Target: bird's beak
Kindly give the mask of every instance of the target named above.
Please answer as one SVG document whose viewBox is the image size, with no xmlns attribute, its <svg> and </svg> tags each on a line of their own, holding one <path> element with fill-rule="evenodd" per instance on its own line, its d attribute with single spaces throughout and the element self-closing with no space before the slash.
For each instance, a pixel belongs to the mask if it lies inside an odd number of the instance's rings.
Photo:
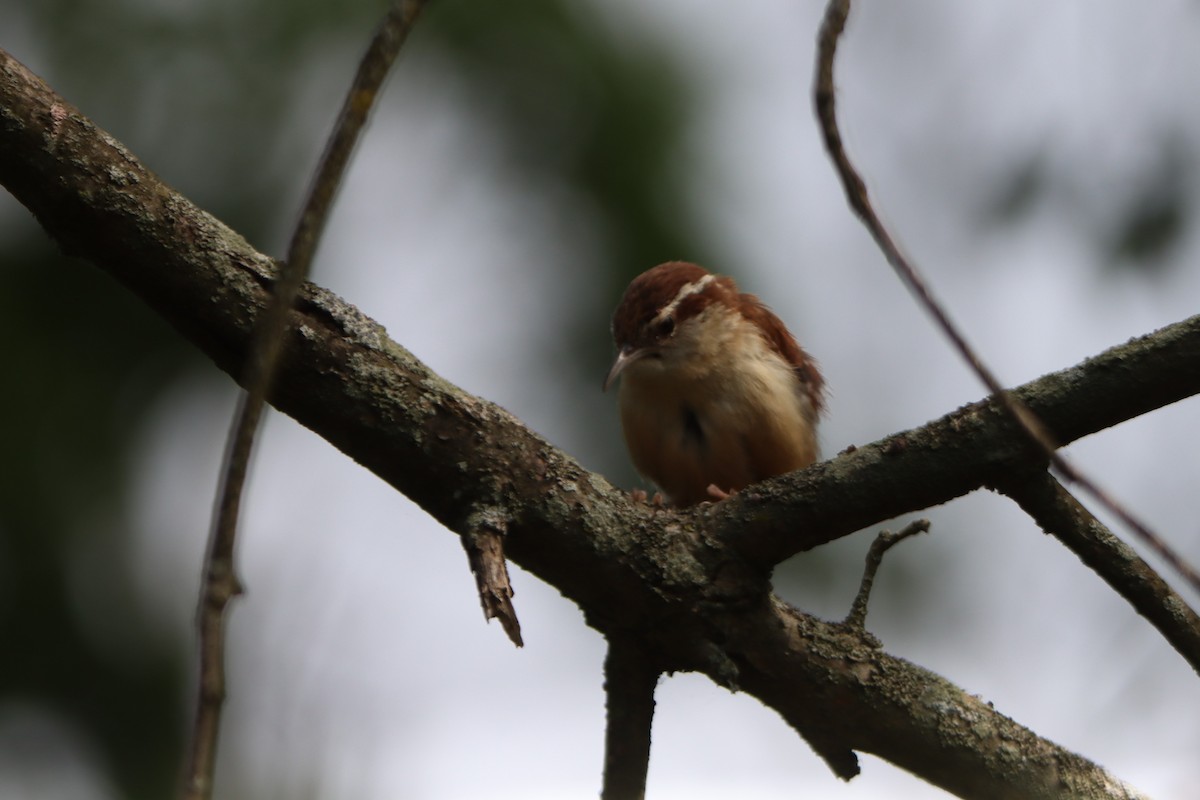
<svg viewBox="0 0 1200 800">
<path fill-rule="evenodd" d="M 633 349 L 626 347 L 621 350 L 612 365 L 603 385 L 603 391 L 606 392 L 619 376 L 628 366 L 641 358 L 649 352 L 646 348 L 637 349 Z"/>
</svg>

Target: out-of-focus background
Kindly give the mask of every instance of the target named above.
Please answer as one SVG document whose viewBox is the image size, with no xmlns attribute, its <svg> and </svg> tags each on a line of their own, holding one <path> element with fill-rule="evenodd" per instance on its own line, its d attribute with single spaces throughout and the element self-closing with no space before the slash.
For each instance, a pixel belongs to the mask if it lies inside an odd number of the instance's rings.
<svg viewBox="0 0 1200 800">
<path fill-rule="evenodd" d="M 611 354 L 606 318 L 632 275 L 664 259 L 695 259 L 763 295 L 823 365 L 833 394 L 822 437 L 827 454 L 920 424 L 983 393 L 901 288 L 846 207 L 818 139 L 809 96 L 819 1 L 754 0 L 740 4 L 579 0 L 437 1 L 407 45 L 341 196 L 314 277 L 384 324 L 396 340 L 461 387 L 499 402 L 558 446 L 625 487 L 637 485 L 620 443 L 613 398 L 598 391 Z M 1015 385 L 1200 310 L 1200 4 L 1176 0 L 1157 3 L 916 0 L 856 7 L 837 66 L 844 133 L 885 218 L 1000 376 Z M 163 798 L 174 789 L 190 700 L 195 596 L 222 444 L 235 397 L 231 382 L 103 273 L 60 255 L 22 207 L 0 193 L 0 338 L 6 343 L 0 429 L 0 798 Z M 602 641 L 567 600 L 519 569 L 513 577 L 527 646 L 518 652 L 481 615 L 459 542 L 402 497 L 288 418 L 271 415 L 261 439 L 239 554 L 248 593 L 231 608 L 231 690 L 218 767 L 220 798 L 593 798 L 602 766 Z M 0 0 L 0 42 L 171 184 L 272 254 L 280 255 L 311 168 L 383 2 Z M 1086 569 L 1001 498 L 980 493 L 930 512 L 934 533 L 901 546 L 885 560 L 868 623 L 889 650 L 943 674 L 1040 733 L 1093 758 L 1157 798 L 1192 798 L 1200 779 L 1200 680 L 1158 635 Z M 945 794 L 869 756 L 856 780 L 843 786 L 773 712 L 695 676 L 676 675 L 659 686 L 649 797 L 939 798 Z M 1082 441 L 1069 454 L 1199 563 L 1200 405 L 1192 399 Z M 778 571 L 778 591 L 813 614 L 842 617 L 856 588 L 869 531 L 796 559 Z"/>
</svg>

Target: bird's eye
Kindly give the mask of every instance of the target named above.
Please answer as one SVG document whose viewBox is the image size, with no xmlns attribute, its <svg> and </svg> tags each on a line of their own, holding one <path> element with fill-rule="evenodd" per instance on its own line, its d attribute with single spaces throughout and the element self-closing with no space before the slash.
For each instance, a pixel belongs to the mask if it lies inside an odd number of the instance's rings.
<svg viewBox="0 0 1200 800">
<path fill-rule="evenodd" d="M 655 323 L 654 328 L 655 335 L 660 338 L 666 338 L 673 334 L 675 327 L 675 321 L 673 317 L 665 317 Z"/>
</svg>

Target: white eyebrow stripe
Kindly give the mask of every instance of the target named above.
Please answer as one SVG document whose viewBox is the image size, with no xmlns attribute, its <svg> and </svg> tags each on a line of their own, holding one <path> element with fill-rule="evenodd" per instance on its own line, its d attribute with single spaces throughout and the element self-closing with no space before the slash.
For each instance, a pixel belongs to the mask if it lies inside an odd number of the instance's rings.
<svg viewBox="0 0 1200 800">
<path fill-rule="evenodd" d="M 716 274 L 708 273 L 697 281 L 684 285 L 670 303 L 663 307 L 652 321 L 658 323 L 673 316 L 681 303 L 690 296 L 703 292 L 706 287 L 716 279 Z"/>
</svg>

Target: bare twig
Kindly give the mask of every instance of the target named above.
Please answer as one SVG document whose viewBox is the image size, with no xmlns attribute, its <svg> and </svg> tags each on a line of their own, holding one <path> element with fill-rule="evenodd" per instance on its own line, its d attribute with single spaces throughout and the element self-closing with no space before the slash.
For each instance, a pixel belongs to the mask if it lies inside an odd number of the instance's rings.
<svg viewBox="0 0 1200 800">
<path fill-rule="evenodd" d="M 997 488 L 1014 500 L 1046 532 L 1056 537 L 1099 575 L 1157 629 L 1196 671 L 1200 674 L 1200 617 L 1148 564 L 1098 520 L 1064 487 L 1051 475 L 1045 472 L 1036 472 L 1004 483 Z"/>
<path fill-rule="evenodd" d="M 878 534 L 870 547 L 865 560 L 865 567 L 859 590 L 843 625 L 862 631 L 865 631 L 865 621 L 873 583 L 884 554 L 894 545 L 916 534 L 929 531 L 930 521 L 926 519 L 920 519 L 909 524 L 897 533 L 885 530 Z"/>
<path fill-rule="evenodd" d="M 1007 391 L 974 350 L 934 296 L 925 280 L 903 253 L 880 221 L 871 204 L 865 183 L 846 153 L 837 120 L 833 66 L 836 52 L 851 6 L 850 0 L 830 0 L 818 37 L 818 57 L 814 90 L 815 106 L 825 144 L 841 180 L 850 206 L 860 218 L 901 280 L 931 316 L 996 400 L 1018 424 L 1032 443 L 1037 446 L 1048 461 L 1067 481 L 1077 484 L 1117 517 L 1196 589 L 1200 592 L 1200 574 L 1144 523 L 1087 476 L 1072 466 L 1057 450 L 1059 445 L 1043 423 L 1015 396 Z"/>
<path fill-rule="evenodd" d="M 419 2 L 394 2 L 363 58 L 329 140 L 289 246 L 286 262 L 281 266 L 272 296 L 259 320 L 241 381 L 243 389 L 228 437 L 209 542 L 198 616 L 200 659 L 195 717 L 182 796 L 190 800 L 211 798 L 221 711 L 225 695 L 224 650 L 224 616 L 229 600 L 242 591 L 234 563 L 237 522 L 251 453 L 287 328 L 287 319 L 309 270 L 333 200 L 357 140 L 384 79 L 423 4 Z"/>
<path fill-rule="evenodd" d="M 608 637 L 609 647 L 605 663 L 605 682 L 607 715 L 602 800 L 640 800 L 644 797 L 649 760 L 655 689 L 660 673 L 636 643 L 620 635 L 614 634 Z"/>
<path fill-rule="evenodd" d="M 503 547 L 503 538 L 507 529 L 507 521 L 502 515 L 495 512 L 487 511 L 472 515 L 468 522 L 469 531 L 461 537 L 462 544 L 467 553 L 470 568 L 475 577 L 481 603 L 486 620 L 498 619 L 509 638 L 517 647 L 523 647 L 523 642 L 519 623 L 511 599 L 514 594 L 509 577 Z"/>
</svg>

